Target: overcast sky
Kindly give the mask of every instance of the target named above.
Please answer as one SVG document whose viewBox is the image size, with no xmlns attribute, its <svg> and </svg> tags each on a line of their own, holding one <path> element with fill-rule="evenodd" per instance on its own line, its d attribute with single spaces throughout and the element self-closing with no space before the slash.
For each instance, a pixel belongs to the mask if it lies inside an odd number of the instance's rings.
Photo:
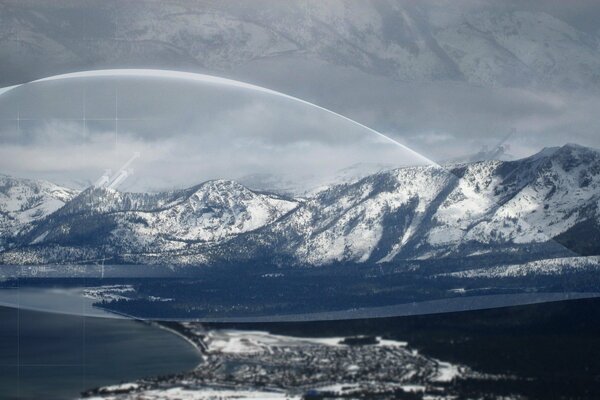
<svg viewBox="0 0 600 400">
<path fill-rule="evenodd" d="M 26 84 L 0 96 L 0 106 L 3 123 L 0 138 L 0 169 L 6 173 L 35 177 L 39 177 L 66 184 L 77 182 L 86 185 L 94 182 L 107 169 L 115 171 L 136 153 L 141 154 L 131 166 L 134 174 L 122 187 L 129 190 L 162 190 L 188 187 L 210 179 L 245 179 L 254 175 L 279 174 L 288 179 L 317 181 L 334 175 L 339 171 L 358 164 L 394 167 L 427 164 L 426 160 L 361 126 L 317 107 L 292 99 L 255 90 L 212 83 L 160 77 L 88 77 Z"/>
</svg>

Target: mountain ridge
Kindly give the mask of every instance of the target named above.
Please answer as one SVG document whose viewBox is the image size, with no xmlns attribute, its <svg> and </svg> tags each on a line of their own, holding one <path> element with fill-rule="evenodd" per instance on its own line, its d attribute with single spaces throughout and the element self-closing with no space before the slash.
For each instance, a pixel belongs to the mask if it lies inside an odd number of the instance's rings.
<svg viewBox="0 0 600 400">
<path fill-rule="evenodd" d="M 460 81 L 486 86 L 522 86 L 541 85 L 586 87 L 590 82 L 597 90 L 600 78 L 596 72 L 600 63 L 597 53 L 600 43 L 598 32 L 585 31 L 543 9 L 533 10 L 513 5 L 492 6 L 483 2 L 473 2 L 460 13 L 437 2 L 335 1 L 324 4 L 318 1 L 285 4 L 261 0 L 260 5 L 251 7 L 237 3 L 205 1 L 145 2 L 137 4 L 93 2 L 75 6 L 70 2 L 56 2 L 33 11 L 29 2 L 7 2 L 2 5 L 4 28 L 0 32 L 11 39 L 0 45 L 0 51 L 12 51 L 18 41 L 15 61 L 7 66 L 8 85 L 16 83 L 12 76 L 40 77 L 40 68 L 34 60 L 46 59 L 43 70 L 59 73 L 77 69 L 91 69 L 107 65 L 132 66 L 149 64 L 164 68 L 173 65 L 216 71 L 233 71 L 264 59 L 288 60 L 298 55 L 313 61 L 321 61 L 336 67 L 347 65 L 365 72 L 402 81 Z M 72 40 L 77 34 L 86 39 L 84 43 Z M 91 39 L 97 44 L 92 47 L 86 45 Z M 82 16 L 89 24 L 81 25 Z"/>
<path fill-rule="evenodd" d="M 97 188 L 88 188 L 50 214 L 32 222 L 11 238 L 0 259 L 3 264 L 20 263 L 83 262 L 87 259 L 107 258 L 117 263 L 160 263 L 178 265 L 207 265 L 223 263 L 248 263 L 269 260 L 276 264 L 315 266 L 343 263 L 387 263 L 402 260 L 424 260 L 479 256 L 518 257 L 525 254 L 535 257 L 573 256 L 578 250 L 586 255 L 598 254 L 598 246 L 588 243 L 581 232 L 592 238 L 600 228 L 600 151 L 570 144 L 556 149 L 545 149 L 530 157 L 513 161 L 482 161 L 445 167 L 429 166 L 406 167 L 379 172 L 355 181 L 331 186 L 307 198 L 295 199 L 266 192 L 253 191 L 234 181 L 213 180 L 179 191 L 149 194 L 121 192 Z"/>
</svg>

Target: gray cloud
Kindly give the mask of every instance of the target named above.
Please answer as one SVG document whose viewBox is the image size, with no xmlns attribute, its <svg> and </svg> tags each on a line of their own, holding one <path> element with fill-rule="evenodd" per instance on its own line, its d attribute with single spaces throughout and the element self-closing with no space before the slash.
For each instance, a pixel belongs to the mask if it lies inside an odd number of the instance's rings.
<svg viewBox="0 0 600 400">
<path fill-rule="evenodd" d="M 30 84 L 13 90 L 1 96 L 0 102 L 7 105 L 17 103 L 21 110 L 18 130 L 11 118 L 0 132 L 0 169 L 20 176 L 45 177 L 57 181 L 94 181 L 107 167 L 115 170 L 136 151 L 142 155 L 134 164 L 136 179 L 129 180 L 127 188 L 131 190 L 162 190 L 193 185 L 208 179 L 226 178 L 237 179 L 248 175 L 275 173 L 298 179 L 314 176 L 329 176 L 354 164 L 384 163 L 392 166 L 409 165 L 420 161 L 409 152 L 384 140 L 358 125 L 312 106 L 293 100 L 246 89 L 239 89 L 213 84 L 168 79 L 134 78 L 86 78 L 57 81 L 49 85 L 44 82 Z M 80 115 L 74 113 L 73 103 L 78 103 Z"/>
<path fill-rule="evenodd" d="M 300 59 L 295 59 L 285 66 L 281 62 L 274 65 L 269 61 L 260 61 L 235 71 L 245 79 L 266 85 L 268 80 L 286 92 L 312 100 L 387 134 L 429 157 L 438 160 L 450 159 L 478 151 L 484 145 L 493 146 L 515 128 L 518 133 L 510 140 L 512 154 L 519 157 L 529 155 L 545 147 L 562 145 L 568 142 L 574 142 L 593 147 L 600 147 L 600 121 L 596 117 L 600 96 L 592 92 L 537 88 L 488 87 L 453 82 L 405 83 L 370 75 L 348 67 L 343 69 L 320 63 L 314 69 L 314 63 Z M 280 71 L 289 70 L 293 65 L 296 72 L 294 81 L 286 80 L 286 74 Z M 317 78 L 322 82 L 317 96 L 311 85 Z M 259 80 L 255 77 L 264 73 Z"/>
</svg>

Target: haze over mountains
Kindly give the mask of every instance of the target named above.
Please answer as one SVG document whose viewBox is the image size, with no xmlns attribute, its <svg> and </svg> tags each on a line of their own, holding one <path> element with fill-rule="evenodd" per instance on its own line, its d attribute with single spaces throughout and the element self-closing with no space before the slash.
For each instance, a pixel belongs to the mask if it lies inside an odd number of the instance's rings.
<svg viewBox="0 0 600 400">
<path fill-rule="evenodd" d="M 295 198 L 249 189 L 236 182 L 220 180 L 206 182 L 188 189 L 169 193 L 122 193 L 110 189 L 91 187 L 79 193 L 43 182 L 3 178 L 1 207 L 3 220 L 1 262 L 6 264 L 88 263 L 101 259 L 114 263 L 158 263 L 170 265 L 208 265 L 269 262 L 282 265 L 315 266 L 343 263 L 372 263 L 494 255 L 505 260 L 535 259 L 599 254 L 600 216 L 600 151 L 576 145 L 567 145 L 560 148 L 548 148 L 533 156 L 515 161 L 486 161 L 440 167 L 431 166 L 409 167 L 379 172 L 354 182 L 330 186 L 307 198 Z"/>
</svg>

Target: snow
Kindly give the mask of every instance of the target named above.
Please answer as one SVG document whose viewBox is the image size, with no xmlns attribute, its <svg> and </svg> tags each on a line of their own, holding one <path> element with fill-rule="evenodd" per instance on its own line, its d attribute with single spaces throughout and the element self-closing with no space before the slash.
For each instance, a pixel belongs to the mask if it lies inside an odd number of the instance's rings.
<svg viewBox="0 0 600 400">
<path fill-rule="evenodd" d="M 120 12 L 117 36 L 130 38 L 133 52 L 140 53 L 145 43 L 153 43 L 161 49 L 176 47 L 201 69 L 219 71 L 251 70 L 260 60 L 271 59 L 271 65 L 288 65 L 296 58 L 308 59 L 308 66 L 320 71 L 327 65 L 329 72 L 348 74 L 347 69 L 361 71 L 368 74 L 413 82 L 450 81 L 463 81 L 480 86 L 525 86 L 537 84 L 544 88 L 556 88 L 568 83 L 589 86 L 600 66 L 597 54 L 597 37 L 580 31 L 546 12 L 524 11 L 515 12 L 514 7 L 502 6 L 462 7 L 459 11 L 435 3 L 415 9 L 403 3 L 394 3 L 384 8 L 365 2 L 294 2 L 264 11 L 220 2 L 191 14 L 184 4 L 169 2 L 155 2 L 134 13 Z M 52 60 L 73 61 L 78 58 L 64 49 L 70 47 L 54 35 L 45 36 L 38 30 L 31 31 L 26 19 L 21 34 L 25 43 L 34 49 L 41 39 L 48 51 L 45 56 Z M 115 52 L 110 46 L 95 53 L 99 59 Z M 276 70 L 275 77 L 284 72 Z M 350 78 L 356 80 L 356 73 Z"/>
<path fill-rule="evenodd" d="M 215 400 L 234 399 L 238 400 L 251 399 L 300 399 L 301 397 L 289 396 L 282 392 L 260 390 L 228 389 L 213 388 L 197 389 L 190 389 L 183 387 L 175 387 L 166 389 L 146 390 L 139 393 L 136 398 L 147 400 L 166 400 L 170 399 L 177 400 Z M 108 396 L 106 397 L 91 397 L 90 400 L 109 400 L 119 398 L 115 396 Z"/>
<path fill-rule="evenodd" d="M 368 260 L 382 238 L 385 218 L 391 213 L 395 212 L 416 202 L 414 209 L 416 221 L 452 176 L 434 165 L 426 167 L 408 167 L 377 174 L 351 185 L 337 197 L 335 202 L 325 205 L 317 210 L 318 218 L 306 218 L 296 221 L 297 225 L 303 228 L 307 239 L 296 251 L 297 257 L 311 264 L 320 265 L 345 260 L 364 262 Z M 309 207 L 315 205 L 320 198 L 326 198 L 330 194 L 338 190 L 334 187 L 328 191 L 324 191 L 315 199 L 306 203 Z M 410 228 L 394 247 L 394 255 L 398 252 L 410 237 Z M 380 179 L 386 181 L 387 185 L 383 189 L 376 184 Z"/>
<path fill-rule="evenodd" d="M 274 347 L 282 347 L 315 345 L 324 346 L 346 346 L 341 343 L 346 337 L 334 337 L 320 338 L 298 337 L 277 335 L 262 331 L 212 330 L 207 336 L 208 352 L 238 354 L 255 354 L 265 352 Z M 408 343 L 394 340 L 385 340 L 378 337 L 379 343 L 375 346 L 392 347 L 405 347 Z"/>
<path fill-rule="evenodd" d="M 420 393 L 425 392 L 425 386 L 421 385 L 401 385 L 400 388 L 406 392 L 413 393 Z"/>
<path fill-rule="evenodd" d="M 91 287 L 87 287 L 83 289 L 83 296 L 94 300 L 101 301 L 126 300 L 129 299 L 128 295 L 130 296 L 135 293 L 135 289 L 130 285 L 103 285 L 105 286 Z"/>
<path fill-rule="evenodd" d="M 15 178 L 0 174 L 0 233 L 12 233 L 33 222 L 42 219 L 60 208 L 67 202 L 76 196 L 77 191 L 62 187 L 49 182 Z M 40 237 L 36 243 L 42 242 L 44 237 Z"/>
<path fill-rule="evenodd" d="M 133 390 L 139 388 L 139 385 L 135 383 L 123 383 L 125 384 L 114 385 L 103 387 L 104 391 L 126 391 Z"/>
<path fill-rule="evenodd" d="M 288 336 L 274 335 L 267 332 L 259 331 L 254 331 L 216 330 L 210 332 L 207 337 L 208 352 L 239 354 L 242 353 L 246 354 L 261 353 L 266 351 L 270 348 L 276 346 L 303 346 L 310 344 L 333 346 L 342 346 L 338 343 L 345 338 L 296 338 Z"/>
<path fill-rule="evenodd" d="M 388 251 L 378 262 L 390 262 L 400 255 L 411 239 L 424 231 L 425 237 L 421 253 L 413 256 L 418 259 L 444 256 L 458 250 L 461 244 L 471 242 L 489 246 L 497 244 L 518 244 L 548 242 L 587 216 L 578 211 L 588 205 L 595 207 L 600 200 L 600 177 L 592 174 L 587 185 L 581 185 L 581 179 L 600 164 L 600 155 L 591 149 L 567 146 L 559 149 L 545 150 L 527 159 L 512 162 L 484 161 L 446 168 L 463 168 L 465 172 L 458 172 L 456 177 L 449 171 L 434 167 L 408 167 L 377 174 L 342 189 L 332 188 L 306 203 L 308 209 L 294 222 L 304 239 L 296 250 L 296 257 L 308 264 L 321 265 L 339 261 L 367 262 L 384 237 L 387 217 L 402 210 L 408 222 Z M 327 198 L 330 193 L 335 195 L 335 201 L 323 205 L 319 198 Z M 438 206 L 434 202 L 438 196 L 449 190 Z M 434 214 L 430 222 L 423 216 L 431 210 Z M 484 254 L 490 251 L 478 248 L 473 254 Z M 575 160 L 576 168 L 571 168 L 571 159 Z M 395 240 L 386 236 L 386 241 Z M 506 169 L 513 171 L 505 175 Z"/>
<path fill-rule="evenodd" d="M 125 231 L 118 235 L 131 234 L 130 238 L 132 242 L 144 246 L 150 246 L 158 234 L 168 237 L 173 245 L 183 246 L 185 241 L 193 240 L 198 241 L 219 241 L 231 236 L 257 229 L 272 222 L 286 213 L 297 207 L 297 202 L 291 201 L 256 193 L 232 181 L 211 181 L 202 185 L 188 198 L 175 203 L 168 203 L 169 206 L 159 211 L 139 211 L 131 214 L 144 221 L 143 225 L 138 222 L 130 223 L 124 218 Z"/>
<path fill-rule="evenodd" d="M 450 382 L 455 379 L 461 375 L 460 367 L 456 365 L 451 364 L 447 362 L 437 361 L 438 368 L 436 376 L 431 379 L 435 382 Z"/>
<path fill-rule="evenodd" d="M 337 384 L 322 386 L 315 388 L 316 391 L 321 393 L 325 392 L 330 393 L 334 393 L 338 395 L 343 395 L 341 394 L 347 395 L 355 391 L 360 388 L 360 384 L 356 383 L 348 383 L 346 384 Z"/>
<path fill-rule="evenodd" d="M 520 277 L 532 275 L 558 275 L 576 271 L 589 270 L 600 270 L 600 256 L 591 256 L 587 257 L 568 257 L 533 261 L 521 264 L 513 264 L 509 265 L 474 269 L 445 274 L 441 274 L 441 276 L 448 276 L 460 278 L 501 278 Z"/>
<path fill-rule="evenodd" d="M 122 193 L 103 189 L 87 190 L 58 210 L 54 226 L 38 232 L 29 240 L 40 247 L 21 247 L 13 252 L 2 253 L 4 262 L 66 262 L 62 257 L 98 258 L 97 249 L 67 248 L 46 248 L 42 246 L 47 239 L 68 238 L 71 225 L 78 223 L 76 216 L 88 213 L 101 215 L 114 228 L 103 240 L 106 247 L 126 261 L 137 263 L 206 264 L 224 257 L 244 261 L 267 251 L 276 259 L 290 260 L 292 264 L 319 266 L 339 262 L 391 262 L 398 259 L 427 259 L 451 256 L 472 256 L 497 252 L 517 254 L 521 244 L 533 245 L 533 251 L 544 250 L 542 245 L 581 222 L 599 217 L 600 209 L 600 153 L 584 147 L 564 146 L 526 159 L 508 162 L 484 161 L 443 168 L 435 166 L 406 167 L 374 174 L 353 183 L 333 186 L 307 199 L 297 200 L 270 194 L 254 192 L 235 182 L 223 180 L 210 181 L 182 191 L 153 194 Z M 60 205 L 47 201 L 48 208 L 40 207 L 41 215 Z M 0 218 L 0 225 L 14 228 L 16 222 Z M 11 196 L 4 207 L 13 207 L 19 196 Z M 21 212 L 27 218 L 35 217 Z"/>
</svg>

